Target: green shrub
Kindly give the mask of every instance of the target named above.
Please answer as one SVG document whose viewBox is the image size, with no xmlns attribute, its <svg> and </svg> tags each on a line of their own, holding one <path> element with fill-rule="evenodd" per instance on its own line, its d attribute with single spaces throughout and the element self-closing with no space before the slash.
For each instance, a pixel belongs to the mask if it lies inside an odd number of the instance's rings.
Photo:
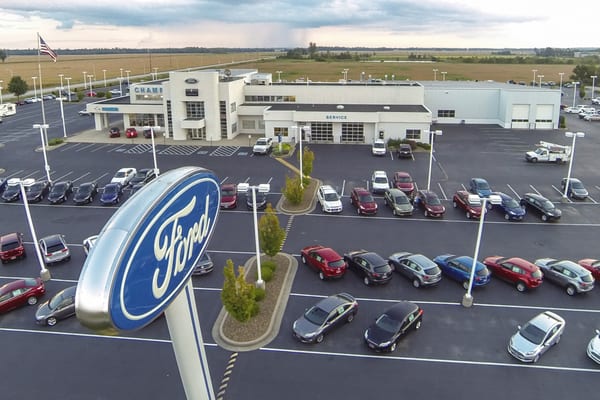
<svg viewBox="0 0 600 400">
<path fill-rule="evenodd" d="M 260 310 L 260 306 L 259 306 L 258 302 L 255 301 L 252 305 L 250 311 L 250 317 L 254 317 L 258 314 Z"/>
<path fill-rule="evenodd" d="M 261 266 L 264 268 L 266 268 L 270 269 L 274 272 L 275 272 L 277 265 L 274 261 L 269 260 L 261 262 Z"/>
<path fill-rule="evenodd" d="M 282 143 L 281 146 L 281 152 L 279 152 L 279 144 L 275 144 L 273 148 L 273 154 L 276 156 L 281 156 L 289 154 L 291 151 L 292 147 L 290 143 Z"/>
<path fill-rule="evenodd" d="M 285 186 L 282 191 L 285 198 L 293 205 L 297 205 L 301 203 L 303 199 L 304 189 L 300 184 L 300 180 L 298 176 L 291 178 L 286 176 L 285 182 Z"/>
<path fill-rule="evenodd" d="M 430 150 L 431 149 L 431 145 L 428 143 L 421 142 L 417 142 L 417 146 L 426 150 Z"/>
<path fill-rule="evenodd" d="M 560 116 L 559 117 L 559 128 L 566 128 L 566 122 L 565 117 L 566 116 L 562 115 Z"/>
<path fill-rule="evenodd" d="M 263 288 L 254 287 L 254 298 L 256 302 L 260 301 L 264 299 L 266 295 L 266 290 Z"/>
<path fill-rule="evenodd" d="M 261 276 L 263 281 L 267 282 L 271 281 L 273 277 L 274 271 L 268 267 L 266 267 L 263 265 L 261 265 Z M 256 279 L 258 279 L 258 273 L 256 273 Z"/>
<path fill-rule="evenodd" d="M 64 143 L 64 140 L 61 138 L 53 138 L 48 140 L 48 146 L 55 146 Z"/>
</svg>

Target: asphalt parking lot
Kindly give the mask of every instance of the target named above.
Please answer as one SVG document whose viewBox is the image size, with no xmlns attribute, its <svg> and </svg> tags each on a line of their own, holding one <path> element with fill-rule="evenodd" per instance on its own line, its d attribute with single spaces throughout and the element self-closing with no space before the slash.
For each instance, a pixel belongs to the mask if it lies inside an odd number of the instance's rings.
<svg viewBox="0 0 600 400">
<path fill-rule="evenodd" d="M 584 295 L 569 297 L 562 289 L 546 281 L 536 290 L 519 294 L 511 285 L 493 279 L 489 286 L 474 290 L 475 306 L 467 310 L 459 304 L 464 293 L 461 284 L 445 279 L 436 287 L 417 289 L 397 274 L 387 286 L 367 287 L 351 272 L 338 281 L 320 281 L 315 273 L 300 264 L 277 339 L 259 350 L 236 355 L 217 346 L 210 332 L 220 310 L 221 267 L 229 257 L 240 266 L 253 254 L 252 215 L 243 206 L 233 211 L 222 211 L 209 249 L 217 267 L 209 276 L 193 278 L 214 391 L 221 387 L 226 369 L 235 358 L 223 397 L 232 399 L 383 398 L 393 393 L 421 398 L 455 399 L 465 395 L 501 399 L 508 397 L 563 398 L 593 394 L 600 367 L 587 358 L 584 348 L 600 324 L 600 288 Z M 429 152 L 416 152 L 413 160 L 370 156 L 370 146 L 309 144 L 315 153 L 314 176 L 343 193 L 344 211 L 338 215 L 324 215 L 318 208 L 307 215 L 280 215 L 280 224 L 288 229 L 283 251 L 298 256 L 301 248 L 315 242 L 329 246 L 341 253 L 362 248 L 375 251 L 386 257 L 396 251 L 419 252 L 431 258 L 446 253 L 473 255 L 478 224 L 452 208 L 451 196 L 474 176 L 485 177 L 495 189 L 517 197 L 531 191 L 543 194 L 564 210 L 561 222 L 545 223 L 530 214 L 522 222 L 506 222 L 500 213 L 487 214 L 479 258 L 491 255 L 519 256 L 532 261 L 545 256 L 566 259 L 599 258 L 596 232 L 600 224 L 600 184 L 595 150 L 600 144 L 600 124 L 582 122 L 569 114 L 567 127 L 587 133 L 577 144 L 572 176 L 582 179 L 590 192 L 590 200 L 562 203 L 558 186 L 568 166 L 525 163 L 524 153 L 540 140 L 568 144 L 562 131 L 513 131 L 487 126 L 440 126 L 444 134 L 436 139 L 431 185 L 448 209 L 443 220 L 427 219 L 420 213 L 408 218 L 395 218 L 379 196 L 375 197 L 381 210 L 373 217 L 357 216 L 349 203 L 348 193 L 354 186 L 366 186 L 373 170 L 410 172 L 420 188 L 427 186 Z M 143 330 L 112 337 L 100 336 L 82 327 L 74 317 L 49 328 L 35 325 L 32 306 L 1 315 L 0 337 L 11 346 L 4 347 L 3 391 L 7 398 L 31 398 L 43 390 L 63 399 L 104 398 L 184 398 L 165 322 L 158 320 Z M 254 157 L 247 146 L 157 145 L 157 162 L 161 172 L 184 165 L 200 165 L 214 170 L 223 182 L 271 183 L 270 202 L 277 203 L 288 169 L 271 157 Z M 85 206 L 37 204 L 31 207 L 38 234 L 64 233 L 73 253 L 71 261 L 50 267 L 53 279 L 47 284 L 46 297 L 76 282 L 85 259 L 80 243 L 100 230 L 118 206 L 104 207 L 97 200 Z M 152 154 L 145 143 L 78 143 L 73 141 L 48 153 L 53 179 L 69 179 L 77 184 L 93 180 L 104 186 L 119 167 L 152 168 Z M 324 296 L 344 291 L 359 298 L 358 318 L 326 337 L 320 345 L 304 345 L 291 336 L 291 324 L 304 310 Z M 567 325 L 563 340 L 535 365 L 525 365 L 513 359 L 505 349 L 517 326 L 547 308 L 565 317 Z M 416 301 L 425 311 L 422 329 L 407 336 L 393 354 L 372 353 L 363 343 L 362 334 L 375 317 L 396 300 Z M 6 169 L 3 176 L 43 178 L 44 174 L 42 154 L 33 150 L 40 134 L 29 128 L 23 140 L 5 141 L 0 151 L 0 168 Z M 34 253 L 21 202 L 0 205 L 2 232 L 22 231 L 30 254 Z M 33 256 L 1 267 L 0 284 L 18 277 L 35 276 L 40 269 Z M 73 121 L 84 126 L 90 120 L 75 119 L 77 108 L 73 107 Z M 51 135 L 62 135 L 62 128 L 50 131 Z M 35 359 L 23 363 L 23 356 Z M 31 126 L 31 117 L 23 126 Z"/>
</svg>

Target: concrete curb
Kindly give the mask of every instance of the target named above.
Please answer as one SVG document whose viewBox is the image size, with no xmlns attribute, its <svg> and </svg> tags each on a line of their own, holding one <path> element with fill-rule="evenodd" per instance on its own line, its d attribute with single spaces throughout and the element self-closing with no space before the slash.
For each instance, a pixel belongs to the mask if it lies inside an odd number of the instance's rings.
<svg viewBox="0 0 600 400">
<path fill-rule="evenodd" d="M 257 338 L 247 342 L 237 342 L 225 336 L 223 332 L 223 326 L 226 318 L 228 318 L 228 314 L 226 310 L 222 308 L 213 326 L 212 333 L 213 338 L 218 345 L 223 348 L 232 351 L 250 351 L 258 349 L 266 345 L 276 338 L 279 332 L 283 316 L 297 269 L 298 263 L 296 259 L 287 253 L 278 253 L 286 257 L 289 263 L 287 272 L 276 303 L 275 309 L 272 316 L 266 333 Z M 244 266 L 248 275 L 250 268 L 256 257 L 254 256 L 247 261 Z"/>
</svg>

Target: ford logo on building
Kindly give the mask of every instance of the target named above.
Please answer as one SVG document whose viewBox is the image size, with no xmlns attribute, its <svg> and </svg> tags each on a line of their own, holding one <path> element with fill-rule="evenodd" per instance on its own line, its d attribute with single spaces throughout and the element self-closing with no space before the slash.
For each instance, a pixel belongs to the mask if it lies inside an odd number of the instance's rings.
<svg viewBox="0 0 600 400">
<path fill-rule="evenodd" d="M 79 281 L 76 299 L 76 314 L 81 323 L 97 331 L 108 333 L 137 329 L 148 324 L 161 314 L 188 281 L 199 258 L 205 250 L 214 229 L 218 214 L 220 199 L 219 181 L 211 171 L 196 167 L 184 167 L 166 172 L 139 191 L 120 207 L 102 230 L 84 265 Z"/>
<path fill-rule="evenodd" d="M 185 83 L 191 84 L 195 84 L 198 83 L 198 80 L 194 78 L 187 78 L 186 80 L 185 78 Z"/>
</svg>

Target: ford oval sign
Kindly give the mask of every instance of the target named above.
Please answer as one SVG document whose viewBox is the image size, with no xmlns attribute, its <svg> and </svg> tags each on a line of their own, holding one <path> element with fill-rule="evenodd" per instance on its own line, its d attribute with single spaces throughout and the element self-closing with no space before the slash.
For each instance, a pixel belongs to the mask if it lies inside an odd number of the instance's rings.
<svg viewBox="0 0 600 400">
<path fill-rule="evenodd" d="M 81 323 L 95 330 L 110 333 L 141 328 L 159 316 L 188 281 L 199 258 L 205 250 L 214 229 L 219 210 L 220 196 L 219 182 L 211 171 L 196 167 L 184 167 L 166 172 L 148 184 L 121 206 L 102 230 L 84 265 L 79 281 L 76 297 L 76 314 Z"/>
</svg>

